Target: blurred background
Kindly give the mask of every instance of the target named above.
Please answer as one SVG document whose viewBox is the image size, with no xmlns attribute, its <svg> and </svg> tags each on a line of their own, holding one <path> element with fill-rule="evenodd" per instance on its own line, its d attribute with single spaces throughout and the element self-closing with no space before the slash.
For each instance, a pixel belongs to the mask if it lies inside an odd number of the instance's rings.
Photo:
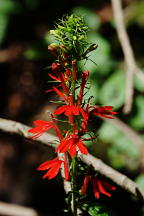
<svg viewBox="0 0 144 216">
<path fill-rule="evenodd" d="M 46 94 L 45 91 L 51 88 L 47 74 L 50 69 L 46 69 L 53 63 L 54 57 L 48 52 L 47 46 L 53 41 L 49 34 L 49 30 L 54 28 L 54 22 L 57 22 L 65 14 L 70 14 L 73 12 L 83 16 L 89 28 L 88 38 L 88 42 L 98 44 L 98 49 L 90 54 L 88 62 L 81 62 L 80 67 L 90 70 L 90 77 L 89 79 L 91 87 L 87 95 L 88 96 L 94 95 L 93 103 L 113 106 L 118 113 L 117 117 L 121 120 L 114 124 L 110 121 L 103 121 L 98 119 L 95 123 L 98 137 L 95 143 L 88 143 L 89 148 L 91 153 L 95 155 L 114 168 L 125 174 L 135 181 L 144 188 L 144 156 L 136 140 L 132 140 L 131 135 L 125 131 L 125 127 L 133 131 L 141 140 L 144 140 L 144 86 L 140 79 L 135 76 L 134 83 L 134 97 L 133 106 L 131 112 L 127 115 L 123 113 L 123 108 L 125 96 L 125 79 L 126 73 L 124 65 L 124 59 L 120 44 L 117 35 L 113 18 L 111 3 L 107 0 L 63 0 L 59 1 L 37 0 L 0 0 L 0 69 L 1 73 L 0 82 L 0 117 L 3 118 L 13 120 L 32 126 L 33 119 L 48 119 L 47 111 L 53 111 L 56 107 L 50 101 L 55 96 L 52 94 Z M 18 204 L 31 207 L 37 210 L 40 216 L 57 216 L 64 215 L 62 210 L 65 208 L 63 184 L 59 176 L 53 181 L 41 180 L 42 174 L 36 171 L 37 166 L 44 161 L 54 157 L 54 153 L 53 149 L 25 139 L 19 136 L 6 133 L 1 131 L 0 134 L 0 201 Z M 139 68 L 144 71 L 144 0 L 123 0 L 124 17 L 127 31 L 129 35 L 131 43 Z M 99 201 L 105 205 L 112 216 L 144 216 L 144 211 L 143 204 L 139 201 L 132 197 L 126 192 L 118 188 L 118 192 L 110 199 L 105 198 Z"/>
</svg>

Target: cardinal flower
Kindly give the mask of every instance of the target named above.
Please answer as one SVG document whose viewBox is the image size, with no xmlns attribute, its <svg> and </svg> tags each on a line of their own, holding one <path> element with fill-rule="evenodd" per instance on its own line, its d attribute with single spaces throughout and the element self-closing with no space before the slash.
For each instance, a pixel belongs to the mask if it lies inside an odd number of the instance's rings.
<svg viewBox="0 0 144 216">
<path fill-rule="evenodd" d="M 39 137 L 45 132 L 51 128 L 54 128 L 53 122 L 51 121 L 37 120 L 33 122 L 35 123 L 33 124 L 37 127 L 28 130 L 28 132 L 34 134 L 34 136 L 31 136 L 29 137 L 35 139 Z"/>
<path fill-rule="evenodd" d="M 93 115 L 107 118 L 112 119 L 114 118 L 109 115 L 114 115 L 118 113 L 111 110 L 114 108 L 111 106 L 102 106 L 96 107 L 92 106 L 89 108 L 93 108 L 89 111 L 89 115 Z"/>
<path fill-rule="evenodd" d="M 107 190 L 116 190 L 116 188 L 105 181 L 104 180 L 100 180 L 98 177 L 94 176 L 92 176 L 86 175 L 84 179 L 84 180 L 81 190 L 82 195 L 84 195 L 86 192 L 89 182 L 92 184 L 95 197 L 98 199 L 99 199 L 101 194 L 103 194 L 107 196 L 111 197 L 111 195 L 108 191 L 107 193 Z"/>
<path fill-rule="evenodd" d="M 88 154 L 88 150 L 87 149 L 83 143 L 81 138 L 76 134 L 70 134 L 66 136 L 61 142 L 56 149 L 56 152 L 63 153 L 67 152 L 68 151 L 71 157 L 75 156 L 77 152 L 77 149 L 79 149 L 79 151 L 83 154 L 87 155 Z"/>
<path fill-rule="evenodd" d="M 58 115 L 63 113 L 67 116 L 73 115 L 78 116 L 80 113 L 84 119 L 88 117 L 86 116 L 84 111 L 80 105 L 74 104 L 73 103 L 73 98 L 71 94 L 69 97 L 67 97 L 60 91 L 56 88 L 54 88 L 54 89 L 59 96 L 60 96 L 66 101 L 67 105 L 63 105 L 55 110 L 54 113 L 54 114 Z"/>
<path fill-rule="evenodd" d="M 37 169 L 38 170 L 43 170 L 41 171 L 48 170 L 45 174 L 44 173 L 43 179 L 46 178 L 50 179 L 49 180 L 57 176 L 59 172 L 62 165 L 64 165 L 64 171 L 65 177 L 65 181 L 68 181 L 69 177 L 69 171 L 67 159 L 65 155 L 64 155 L 63 159 L 59 159 L 57 156 L 55 159 L 47 161 L 41 164 Z"/>
</svg>

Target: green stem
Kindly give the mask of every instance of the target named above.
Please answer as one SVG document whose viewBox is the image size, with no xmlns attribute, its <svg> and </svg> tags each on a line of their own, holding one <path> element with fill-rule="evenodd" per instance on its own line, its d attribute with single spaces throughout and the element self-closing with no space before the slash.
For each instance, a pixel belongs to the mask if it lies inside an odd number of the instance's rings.
<svg viewBox="0 0 144 216">
<path fill-rule="evenodd" d="M 76 157 L 75 155 L 72 159 L 72 204 L 73 216 L 77 216 L 77 201 L 78 203 L 77 194 L 77 189 L 76 174 L 76 165 L 77 159 L 76 161 Z M 75 93 L 76 77 L 76 60 L 75 60 L 73 61 L 72 62 L 72 73 L 73 71 L 72 78 L 73 76 L 72 85 L 72 94 L 73 102 L 75 105 Z M 73 132 L 75 133 L 76 126 L 75 123 L 75 119 L 73 119 Z"/>
<path fill-rule="evenodd" d="M 77 216 L 77 193 L 76 178 L 76 156 L 72 158 L 72 204 L 73 210 L 72 208 L 73 212 L 73 216 Z"/>
</svg>

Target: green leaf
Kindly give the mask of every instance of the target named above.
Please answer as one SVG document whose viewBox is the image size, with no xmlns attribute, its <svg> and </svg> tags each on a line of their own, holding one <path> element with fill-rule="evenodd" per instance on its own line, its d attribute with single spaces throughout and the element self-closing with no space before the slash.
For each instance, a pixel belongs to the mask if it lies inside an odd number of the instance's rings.
<svg viewBox="0 0 144 216">
<path fill-rule="evenodd" d="M 135 86 L 136 89 L 140 92 L 144 92 L 144 86 L 143 81 L 140 80 L 139 77 L 135 76 L 134 82 Z M 143 70 L 143 69 L 142 68 L 142 70 Z"/>
<path fill-rule="evenodd" d="M 126 136 L 118 129 L 115 127 L 109 122 L 104 122 L 98 132 L 99 136 L 99 139 L 108 144 L 109 144 L 108 149 L 108 157 L 112 166 L 119 169 L 119 168 L 126 167 L 131 170 L 135 169 L 138 167 L 139 163 L 139 159 L 140 153 L 138 147 Z"/>
<path fill-rule="evenodd" d="M 108 156 L 110 160 L 111 165 L 116 168 L 119 168 L 126 167 L 131 170 L 135 170 L 138 168 L 139 164 L 139 159 L 140 153 L 139 149 L 129 138 L 122 134 L 118 136 L 117 137 L 117 138 L 110 146 L 108 150 Z"/>
<path fill-rule="evenodd" d="M 99 137 L 102 141 L 110 143 L 114 141 L 120 136 L 121 136 L 121 132 L 114 126 L 111 124 L 107 122 L 104 122 L 100 128 L 98 132 L 99 136 Z"/>
<path fill-rule="evenodd" d="M 136 105 L 137 109 L 137 111 L 135 115 L 133 117 L 130 122 L 133 127 L 137 129 L 143 129 L 144 127 L 144 109 L 143 111 L 144 103 L 144 97 L 142 96 L 137 96 L 137 98 L 135 100 Z"/>
<path fill-rule="evenodd" d="M 135 181 L 140 187 L 144 189 L 144 174 L 140 174 L 135 180 Z"/>
<path fill-rule="evenodd" d="M 104 83 L 100 91 L 99 98 L 100 102 L 105 105 L 109 105 L 114 106 L 115 109 L 119 108 L 123 105 L 124 101 L 125 89 L 125 76 L 123 71 L 118 71 L 114 73 L 104 82 Z"/>
<path fill-rule="evenodd" d="M 105 212 L 102 211 L 102 207 L 103 208 L 100 204 L 95 203 L 97 204 L 90 203 L 86 203 L 82 205 L 81 206 L 81 207 L 83 210 L 88 212 L 90 214 L 88 215 L 95 216 L 108 216 L 109 214 Z"/>
</svg>

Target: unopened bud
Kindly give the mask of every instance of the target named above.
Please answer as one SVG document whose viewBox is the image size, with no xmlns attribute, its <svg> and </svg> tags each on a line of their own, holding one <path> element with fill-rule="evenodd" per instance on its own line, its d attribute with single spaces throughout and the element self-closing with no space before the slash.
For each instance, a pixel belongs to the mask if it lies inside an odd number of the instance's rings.
<svg viewBox="0 0 144 216">
<path fill-rule="evenodd" d="M 57 50 L 58 47 L 59 49 L 59 44 L 53 43 L 48 46 L 48 50 L 52 52 L 56 52 Z"/>
<path fill-rule="evenodd" d="M 82 73 L 82 80 L 83 78 L 86 82 L 88 79 L 89 75 L 89 71 L 88 70 L 84 70 Z"/>
<path fill-rule="evenodd" d="M 53 62 L 55 63 L 52 63 L 52 70 L 59 70 L 60 68 L 60 67 L 57 63 Z"/>
</svg>

